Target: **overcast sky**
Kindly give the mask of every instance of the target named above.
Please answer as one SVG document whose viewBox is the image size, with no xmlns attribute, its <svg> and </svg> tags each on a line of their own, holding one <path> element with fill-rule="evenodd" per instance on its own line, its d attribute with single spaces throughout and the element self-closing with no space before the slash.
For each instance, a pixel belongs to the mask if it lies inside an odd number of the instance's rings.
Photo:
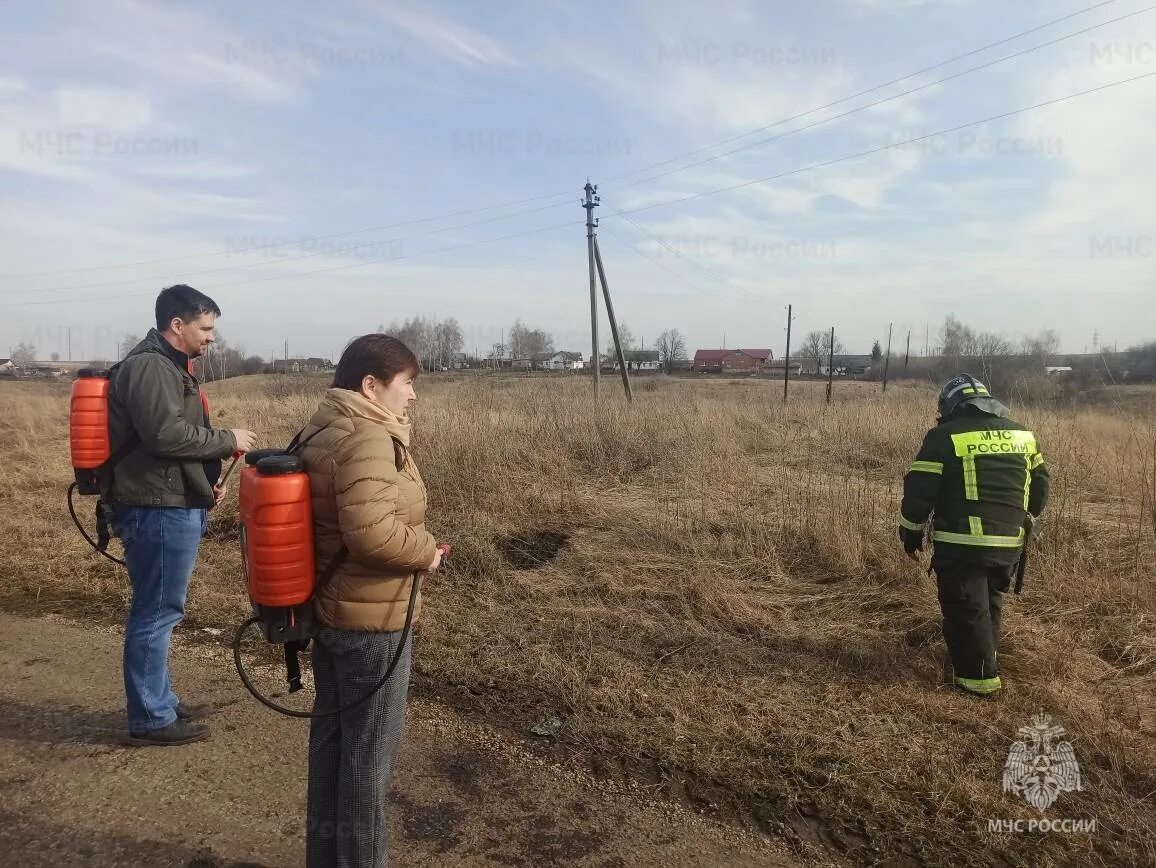
<svg viewBox="0 0 1156 868">
<path fill-rule="evenodd" d="M 853 160 L 815 166 L 1156 70 L 1156 12 L 1146 12 L 940 84 L 934 81 L 1141 9 L 1144 2 L 1110 2 L 1016 40 L 819 111 L 821 107 L 1090 6 L 1090 0 L 1009 3 L 1005 0 L 824 0 L 810 3 L 515 0 L 508 2 L 177 3 L 61 0 L 0 10 L 0 352 L 23 340 L 64 355 L 71 326 L 73 358 L 109 357 L 123 334 L 145 332 L 159 287 L 183 281 L 212 294 L 224 310 L 220 334 L 259 354 L 336 355 L 349 337 L 415 314 L 455 318 L 482 353 L 516 317 L 555 333 L 557 347 L 589 352 L 589 303 L 581 189 L 588 175 L 602 193 L 600 241 L 617 312 L 649 346 L 662 328 L 678 328 L 697 346 L 783 347 L 787 303 L 795 305 L 795 335 L 834 325 L 850 351 L 866 352 L 894 321 L 898 344 L 910 328 L 915 352 L 950 312 L 978 328 L 1016 334 L 1053 327 L 1067 352 L 1156 338 L 1156 177 L 1156 76 Z M 679 171 L 685 165 L 776 136 L 770 141 Z"/>
</svg>

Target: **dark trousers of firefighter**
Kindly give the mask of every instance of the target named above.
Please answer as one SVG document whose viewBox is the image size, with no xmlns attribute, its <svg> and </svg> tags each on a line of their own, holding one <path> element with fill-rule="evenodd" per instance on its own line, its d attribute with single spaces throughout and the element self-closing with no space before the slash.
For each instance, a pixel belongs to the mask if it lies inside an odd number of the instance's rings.
<svg viewBox="0 0 1156 868">
<path fill-rule="evenodd" d="M 388 864 L 388 841 L 385 808 L 392 781 L 392 771 L 404 728 L 405 705 L 410 674 L 411 643 L 407 641 L 400 660 L 388 682 L 368 700 L 337 716 L 331 715 L 311 719 L 307 808 L 307 865 L 311 868 L 385 868 Z M 401 632 L 367 632 L 322 628 L 314 642 L 312 658 L 316 692 L 314 711 L 332 710 L 363 696 L 377 684 L 397 651 Z"/>
<path fill-rule="evenodd" d="M 938 594 L 943 618 L 942 629 L 956 679 L 982 680 L 996 677 L 998 673 L 998 654 L 1003 595 L 1010 586 L 1013 567 L 976 564 L 942 556 L 937 553 L 933 558 L 932 565 L 937 577 Z"/>
</svg>

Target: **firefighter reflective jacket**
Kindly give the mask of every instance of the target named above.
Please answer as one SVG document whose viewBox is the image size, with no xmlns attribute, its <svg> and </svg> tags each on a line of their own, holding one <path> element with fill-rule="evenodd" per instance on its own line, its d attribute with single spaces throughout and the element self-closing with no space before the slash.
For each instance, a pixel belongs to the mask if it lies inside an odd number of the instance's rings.
<svg viewBox="0 0 1156 868">
<path fill-rule="evenodd" d="M 1049 489 L 1049 476 L 1035 434 L 1013 421 L 966 405 L 926 434 L 922 445 L 905 479 L 900 519 L 901 529 L 922 533 L 924 524 L 933 513 L 932 537 L 937 553 L 958 559 L 989 564 L 1011 564 L 1017 562 L 1025 537 L 1026 512 L 1038 517 L 1045 507 Z"/>
</svg>

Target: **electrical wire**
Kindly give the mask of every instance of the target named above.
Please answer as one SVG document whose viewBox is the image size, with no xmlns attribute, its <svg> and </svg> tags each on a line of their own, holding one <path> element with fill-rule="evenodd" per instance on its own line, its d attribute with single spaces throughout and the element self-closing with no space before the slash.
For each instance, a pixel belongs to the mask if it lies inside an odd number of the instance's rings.
<svg viewBox="0 0 1156 868">
<path fill-rule="evenodd" d="M 769 137 L 763 138 L 700 160 L 616 187 L 617 192 L 712 162 L 725 157 L 845 118 L 849 116 L 939 85 L 947 82 L 1034 52 L 1092 31 L 1156 9 L 1156 4 L 1054 39 L 917 86 L 897 94 L 886 97 Z"/>
<path fill-rule="evenodd" d="M 626 209 L 611 217 L 637 213 L 719 194 L 804 173 L 810 171 L 865 157 L 928 140 L 940 135 L 945 135 L 1029 112 L 1155 76 L 1156 72 L 1148 72 L 1067 95 L 959 125 L 859 152 L 807 165 L 775 174 L 647 205 Z"/>
<path fill-rule="evenodd" d="M 777 180 L 913 144 L 932 138 L 1015 116 L 1156 76 L 1156 72 L 1148 72 L 1067 95 L 905 140 L 758 178 L 665 201 L 623 210 L 608 216 L 612 218 L 652 210 Z M 445 252 L 511 239 L 550 230 L 583 224 L 567 222 L 488 239 L 479 240 L 417 253 L 282 275 L 275 275 L 221 286 L 236 286 L 303 277 Z M 78 298 L 31 302 L 17 302 L 16 306 L 74 303 L 90 299 Z M 105 297 L 101 299 L 135 297 L 152 293 L 148 291 Z"/>
<path fill-rule="evenodd" d="M 204 289 L 232 288 L 277 280 L 291 279 L 391 262 L 423 256 L 459 250 L 480 245 L 513 239 L 556 229 L 584 226 L 584 223 L 571 221 L 523 231 L 498 237 L 478 240 L 394 257 L 390 257 L 301 272 L 257 278 L 251 280 L 205 286 Z M 75 298 L 14 302 L 11 306 L 15 307 L 78 303 L 93 300 L 90 298 Z M 102 296 L 99 301 L 128 298 L 133 298 L 154 294 L 154 289 L 145 291 Z"/>
<path fill-rule="evenodd" d="M 1111 4 L 1117 0 L 1104 0 L 1092 5 L 904 75 L 814 108 L 685 153 L 606 179 L 603 183 L 611 184 L 618 180 L 646 172 L 718 147 L 724 146 L 756 134 L 844 103 L 909 79 L 935 70 Z M 0 273 L 1 278 L 36 277 L 135 267 L 230 255 L 279 247 L 281 243 L 270 243 L 208 254 L 194 254 L 57 270 L 17 273 Z M 499 208 L 516 206 L 573 194 L 569 190 L 554 193 L 405 221 L 312 237 L 314 241 L 327 240 L 457 217 Z"/>
</svg>

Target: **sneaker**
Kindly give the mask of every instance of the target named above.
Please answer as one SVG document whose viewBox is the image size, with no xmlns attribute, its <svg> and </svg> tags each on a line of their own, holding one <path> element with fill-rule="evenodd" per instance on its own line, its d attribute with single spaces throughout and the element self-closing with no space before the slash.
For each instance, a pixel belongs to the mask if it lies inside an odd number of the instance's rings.
<svg viewBox="0 0 1156 868">
<path fill-rule="evenodd" d="M 203 724 L 192 723 L 179 718 L 167 726 L 158 729 L 141 732 L 129 732 L 129 744 L 140 746 L 174 746 L 187 744 L 205 739 L 209 734 L 209 728 Z"/>
<path fill-rule="evenodd" d="M 211 703 L 189 704 L 179 702 L 175 710 L 177 716 L 179 720 L 194 721 L 199 720 L 209 716 L 214 709 Z"/>
</svg>

